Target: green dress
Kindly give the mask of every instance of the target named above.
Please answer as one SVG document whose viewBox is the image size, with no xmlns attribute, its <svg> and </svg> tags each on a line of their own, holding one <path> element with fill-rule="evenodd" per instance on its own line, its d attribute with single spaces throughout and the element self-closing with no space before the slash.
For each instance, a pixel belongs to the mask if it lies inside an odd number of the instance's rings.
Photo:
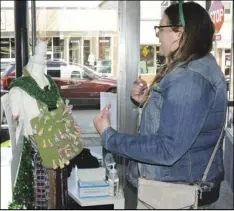
<svg viewBox="0 0 234 211">
<path fill-rule="evenodd" d="M 60 95 L 57 87 L 54 81 L 48 76 L 47 77 L 50 83 L 52 89 L 45 91 L 40 88 L 29 74 L 25 68 L 24 73 L 25 76 L 18 78 L 11 84 L 10 88 L 14 87 L 18 87 L 26 91 L 29 95 L 37 100 L 38 107 L 40 112 L 39 116 L 33 118 L 30 122 L 32 127 L 33 133 L 32 137 L 35 144 L 40 154 L 42 161 L 42 166 L 46 168 L 51 168 L 56 169 L 59 167 L 64 169 L 64 165 L 68 165 L 70 160 L 76 156 L 82 151 L 84 146 L 80 139 L 80 132 L 79 128 L 75 123 L 74 119 L 71 113 L 72 106 L 67 103 L 65 104 Z M 50 106 L 58 107 L 53 110 L 49 111 L 48 107 L 52 107 Z"/>
</svg>

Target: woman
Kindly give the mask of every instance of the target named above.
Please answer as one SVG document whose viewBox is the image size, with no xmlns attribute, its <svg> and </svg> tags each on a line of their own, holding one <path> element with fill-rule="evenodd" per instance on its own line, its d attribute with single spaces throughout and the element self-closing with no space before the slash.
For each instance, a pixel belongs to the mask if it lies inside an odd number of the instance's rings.
<svg viewBox="0 0 234 211">
<path fill-rule="evenodd" d="M 227 105 L 226 84 L 224 76 L 214 57 L 210 53 L 212 46 L 214 31 L 213 23 L 206 10 L 198 4 L 193 2 L 188 3 L 183 3 L 183 9 L 185 24 L 186 25 L 182 26 L 179 13 L 179 4 L 174 4 L 170 6 L 165 10 L 159 26 L 155 27 L 157 36 L 161 45 L 159 51 L 161 55 L 166 57 L 167 62 L 148 89 L 145 81 L 140 79 L 136 80 L 132 88 L 131 97 L 139 106 L 143 105 L 141 120 L 139 131 L 139 135 L 134 135 L 119 133 L 110 126 L 109 115 L 110 104 L 95 118 L 94 125 L 101 136 L 103 141 L 103 146 L 110 151 L 133 159 L 129 164 L 129 173 L 127 177 L 128 181 L 136 187 L 139 175 L 138 167 L 137 163 L 141 163 L 141 176 L 147 179 L 168 182 L 172 182 L 195 183 L 200 181 L 216 144 L 224 123 Z M 220 184 L 224 178 L 222 145 L 220 145 L 210 169 L 207 180 L 213 184 L 211 191 L 206 192 L 200 200 L 198 205 L 210 204 L 218 200 Z"/>
</svg>

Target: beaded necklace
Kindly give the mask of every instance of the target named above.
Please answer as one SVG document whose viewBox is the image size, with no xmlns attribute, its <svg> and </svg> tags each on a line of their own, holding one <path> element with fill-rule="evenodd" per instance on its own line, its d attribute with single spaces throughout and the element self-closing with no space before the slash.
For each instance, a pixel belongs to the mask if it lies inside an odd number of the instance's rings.
<svg viewBox="0 0 234 211">
<path fill-rule="evenodd" d="M 45 75 L 47 78 L 50 84 L 50 89 L 45 90 L 40 88 L 35 80 L 30 76 L 24 76 L 16 79 L 10 84 L 9 89 L 10 89 L 13 87 L 18 87 L 25 91 L 27 93 L 32 97 L 35 99 L 45 103 L 48 107 L 52 107 L 56 106 L 57 102 L 60 97 L 60 94 L 58 88 L 56 84 L 50 76 L 46 75 Z M 26 71 L 27 73 L 27 70 L 23 70 Z"/>
</svg>

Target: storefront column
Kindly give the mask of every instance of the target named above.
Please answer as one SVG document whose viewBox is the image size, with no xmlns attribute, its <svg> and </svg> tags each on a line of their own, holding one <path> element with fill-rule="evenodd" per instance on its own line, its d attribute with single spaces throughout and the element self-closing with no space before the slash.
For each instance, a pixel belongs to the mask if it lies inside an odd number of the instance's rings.
<svg viewBox="0 0 234 211">
<path fill-rule="evenodd" d="M 137 79 L 139 75 L 140 49 L 140 1 L 118 1 L 119 27 L 119 56 L 118 54 L 119 61 L 118 68 L 119 72 L 118 76 L 117 103 L 118 101 L 117 110 L 117 121 L 117 128 L 119 132 L 133 134 L 137 134 L 138 122 L 138 118 L 139 112 L 137 107 L 132 103 L 130 99 L 130 95 L 133 83 Z M 127 172 L 128 168 L 127 169 L 128 160 L 122 157 L 118 156 L 118 160 L 120 168 L 119 170 L 121 188 L 125 187 L 124 188 L 125 204 L 125 209 L 136 209 L 136 205 L 137 195 L 136 191 L 131 188 L 126 186 L 125 176 Z"/>
<path fill-rule="evenodd" d="M 96 53 L 95 51 L 96 61 L 100 60 L 99 59 L 99 33 L 96 37 Z"/>
<path fill-rule="evenodd" d="M 80 64 L 83 65 L 84 65 L 84 37 L 81 37 L 80 42 L 80 52 L 81 56 L 80 57 L 81 59 Z"/>
<path fill-rule="evenodd" d="M 222 60 L 221 65 L 222 63 L 221 68 L 222 70 L 225 74 L 225 49 L 223 48 L 220 50 L 222 51 L 221 54 L 221 62 Z"/>
<path fill-rule="evenodd" d="M 222 59 L 222 49 L 221 48 L 217 48 L 217 58 L 216 58 L 218 61 L 218 63 L 222 71 L 223 73 L 224 71 L 225 70 L 221 67 L 223 66 Z"/>
<path fill-rule="evenodd" d="M 115 75 L 114 74 L 113 67 L 114 67 L 114 63 L 113 59 L 114 51 L 113 53 L 114 49 L 114 37 L 113 34 L 110 38 L 110 53 L 111 67 L 111 76 Z"/>
<path fill-rule="evenodd" d="M 64 37 L 64 59 L 66 63 L 69 63 L 69 42 L 70 38 L 68 37 Z"/>
<path fill-rule="evenodd" d="M 90 45 L 90 52 L 94 54 L 95 58 L 95 60 L 96 62 L 98 58 L 97 55 L 98 48 L 97 50 L 98 46 L 97 39 L 96 37 L 92 37 L 90 40 L 91 44 Z"/>
<path fill-rule="evenodd" d="M 32 22 L 31 26 L 32 30 L 32 55 L 34 55 L 35 51 L 36 44 L 37 42 L 36 23 L 36 2 L 37 1 L 33 0 L 31 2 L 31 21 L 32 19 L 31 23 Z"/>
<path fill-rule="evenodd" d="M 119 36 L 115 35 L 113 37 L 113 58 L 112 56 L 113 70 L 112 69 L 113 76 L 114 78 L 118 78 L 118 55 L 119 51 L 118 46 L 118 37 Z"/>
</svg>

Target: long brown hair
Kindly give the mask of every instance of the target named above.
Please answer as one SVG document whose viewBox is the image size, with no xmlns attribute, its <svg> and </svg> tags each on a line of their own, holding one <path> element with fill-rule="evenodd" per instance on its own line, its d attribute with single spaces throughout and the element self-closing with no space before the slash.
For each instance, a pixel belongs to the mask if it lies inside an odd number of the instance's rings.
<svg viewBox="0 0 234 211">
<path fill-rule="evenodd" d="M 176 64 L 183 61 L 185 65 L 191 61 L 202 57 L 208 54 L 212 50 L 212 46 L 214 31 L 214 26 L 212 21 L 207 11 L 200 5 L 194 2 L 187 2 L 182 4 L 185 23 L 184 31 L 179 43 L 179 47 L 174 51 L 170 53 L 166 60 L 166 64 L 162 66 L 160 71 L 155 77 L 151 85 L 151 89 L 154 84 L 159 82 L 167 73 L 172 71 Z M 164 12 L 167 16 L 169 20 L 169 25 L 179 25 L 181 24 L 179 16 L 179 3 L 173 4 L 168 7 Z M 178 32 L 178 27 L 172 27 L 172 31 Z"/>
</svg>

